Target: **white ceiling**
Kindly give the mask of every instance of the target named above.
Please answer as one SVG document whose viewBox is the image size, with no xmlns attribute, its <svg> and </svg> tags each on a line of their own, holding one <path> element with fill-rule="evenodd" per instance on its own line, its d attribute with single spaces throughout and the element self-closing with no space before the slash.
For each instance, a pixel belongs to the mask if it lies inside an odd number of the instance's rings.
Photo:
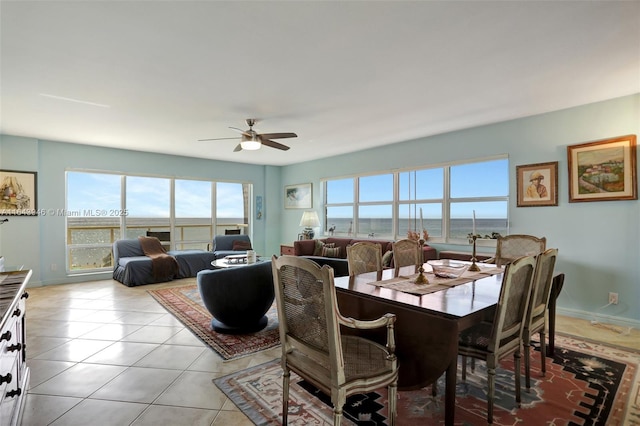
<svg viewBox="0 0 640 426">
<path fill-rule="evenodd" d="M 594 1 L 451 1 L 305 2 L 135 1 L 14 1 L 1 1 L 0 133 L 36 138 L 258 164 L 285 165 L 469 127 L 556 110 L 640 92 L 640 2 Z M 288 152 L 268 148 L 234 153 L 235 140 L 201 142 L 197 139 L 238 136 L 228 126 L 246 128 L 244 120 L 251 117 L 260 119 L 255 129 L 264 132 L 296 132 L 299 138 L 278 140 L 292 147 Z"/>
</svg>

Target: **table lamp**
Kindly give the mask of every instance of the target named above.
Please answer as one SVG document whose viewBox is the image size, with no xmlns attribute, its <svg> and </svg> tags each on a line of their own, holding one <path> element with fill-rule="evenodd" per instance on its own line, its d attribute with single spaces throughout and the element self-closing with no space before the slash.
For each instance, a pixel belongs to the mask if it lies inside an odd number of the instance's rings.
<svg viewBox="0 0 640 426">
<path fill-rule="evenodd" d="M 312 228 L 320 226 L 319 218 L 316 211 L 304 211 L 299 226 L 305 226 L 303 233 L 306 239 L 314 239 L 314 232 Z"/>
</svg>

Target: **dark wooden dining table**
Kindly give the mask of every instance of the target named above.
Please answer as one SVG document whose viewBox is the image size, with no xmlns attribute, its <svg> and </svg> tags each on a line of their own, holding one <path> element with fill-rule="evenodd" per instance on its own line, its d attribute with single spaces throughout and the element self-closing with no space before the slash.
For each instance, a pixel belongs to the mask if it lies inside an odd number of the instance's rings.
<svg viewBox="0 0 640 426">
<path fill-rule="evenodd" d="M 418 389 L 435 383 L 445 373 L 445 424 L 452 425 L 454 421 L 458 342 L 458 332 L 493 316 L 501 288 L 502 274 L 487 277 L 424 295 L 418 295 L 373 285 L 373 282 L 393 278 L 394 270 L 388 269 L 379 274 L 375 272 L 348 277 L 336 277 L 335 282 L 340 312 L 346 316 L 362 319 L 374 319 L 388 312 L 394 313 L 397 319 L 395 325 L 396 354 L 400 365 L 398 386 L 401 390 Z M 381 343 L 385 342 L 385 335 L 381 332 L 369 332 L 367 336 Z M 415 273 L 414 266 L 400 270 L 400 275 L 409 276 Z M 430 271 L 430 266 L 424 265 L 425 270 Z M 427 278 L 434 275 L 426 273 Z"/>
<path fill-rule="evenodd" d="M 445 424 L 452 425 L 454 421 L 458 342 L 458 333 L 484 320 L 492 320 L 500 293 L 503 274 L 488 276 L 474 281 L 422 295 L 418 295 L 374 285 L 374 282 L 393 278 L 394 270 L 389 268 L 380 274 L 375 272 L 348 277 L 336 277 L 335 282 L 340 312 L 346 316 L 362 319 L 375 319 L 390 311 L 397 316 L 395 326 L 396 354 L 400 365 L 398 386 L 402 390 L 419 389 L 433 384 L 445 373 Z M 384 331 L 367 331 L 368 337 L 384 344 L 387 339 Z M 413 266 L 400 270 L 400 275 L 408 276 L 415 273 Z M 425 270 L 430 271 L 431 267 L 425 264 Z M 426 272 L 426 278 L 434 276 Z"/>
</svg>

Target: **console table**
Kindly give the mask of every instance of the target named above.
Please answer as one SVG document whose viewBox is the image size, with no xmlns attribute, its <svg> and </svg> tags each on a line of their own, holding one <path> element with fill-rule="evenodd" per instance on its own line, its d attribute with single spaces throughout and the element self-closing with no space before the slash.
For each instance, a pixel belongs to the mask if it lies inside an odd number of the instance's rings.
<svg viewBox="0 0 640 426">
<path fill-rule="evenodd" d="M 2 320 L 0 324 L 0 426 L 20 425 L 22 413 L 29 377 L 29 370 L 26 364 L 25 339 L 25 316 L 26 304 L 25 300 L 28 296 L 25 290 L 27 284 L 32 274 L 31 270 L 0 272 L 0 313 Z"/>
<path fill-rule="evenodd" d="M 283 255 L 295 255 L 295 252 L 293 244 L 281 244 L 280 247 L 280 254 Z"/>
</svg>

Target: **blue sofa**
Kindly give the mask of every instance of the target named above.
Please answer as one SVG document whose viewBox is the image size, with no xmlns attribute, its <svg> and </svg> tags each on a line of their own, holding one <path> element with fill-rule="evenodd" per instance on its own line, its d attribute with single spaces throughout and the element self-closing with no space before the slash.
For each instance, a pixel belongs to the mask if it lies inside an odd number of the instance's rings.
<svg viewBox="0 0 640 426">
<path fill-rule="evenodd" d="M 152 272 L 152 262 L 150 258 L 144 254 L 138 239 L 124 239 L 116 241 L 113 245 L 113 260 L 114 264 L 113 279 L 131 287 L 159 282 L 154 279 Z M 216 259 L 215 253 L 203 250 L 178 250 L 166 252 L 175 258 L 178 264 L 178 273 L 169 279 L 177 279 L 182 278 L 195 277 L 199 271 L 206 269 L 214 269 L 211 263 Z"/>
</svg>

